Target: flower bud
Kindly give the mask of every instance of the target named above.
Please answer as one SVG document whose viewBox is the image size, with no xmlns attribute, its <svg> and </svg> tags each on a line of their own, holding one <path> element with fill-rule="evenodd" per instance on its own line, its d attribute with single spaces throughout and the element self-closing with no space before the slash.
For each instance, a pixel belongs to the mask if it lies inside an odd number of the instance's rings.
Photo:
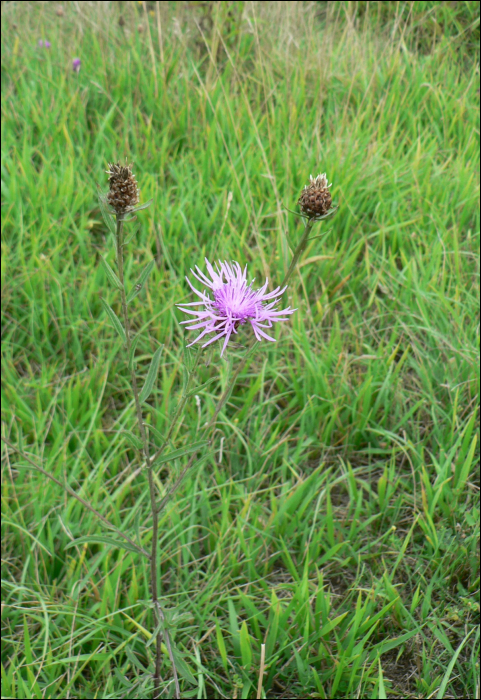
<svg viewBox="0 0 481 700">
<path fill-rule="evenodd" d="M 124 166 L 119 163 L 109 164 L 109 169 L 107 173 L 109 176 L 109 191 L 107 195 L 107 202 L 114 210 L 116 214 L 121 214 L 125 213 L 135 206 L 139 201 L 139 191 L 138 186 L 132 171 L 132 165 L 126 165 Z"/>
<path fill-rule="evenodd" d="M 325 173 L 314 178 L 310 175 L 310 184 L 305 186 L 298 201 L 302 213 L 309 218 L 313 218 L 326 215 L 332 204 L 332 197 L 329 190 L 330 185 Z"/>
</svg>

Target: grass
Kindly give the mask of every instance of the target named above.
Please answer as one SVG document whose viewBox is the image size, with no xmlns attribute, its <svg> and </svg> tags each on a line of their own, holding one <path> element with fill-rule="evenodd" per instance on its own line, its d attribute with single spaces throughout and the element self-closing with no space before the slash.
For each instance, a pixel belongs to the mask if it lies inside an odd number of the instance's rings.
<svg viewBox="0 0 481 700">
<path fill-rule="evenodd" d="M 339 212 L 307 250 L 289 287 L 289 302 L 300 310 L 249 363 L 218 422 L 215 451 L 185 482 L 161 516 L 161 583 L 179 658 L 183 698 L 479 697 L 479 294 L 479 62 L 472 40 L 480 28 L 478 3 L 223 3 L 207 5 L 122 3 L 122 23 L 115 3 L 65 3 L 62 17 L 53 3 L 2 3 L 2 432 L 46 469 L 73 488 L 116 525 L 149 547 L 148 492 L 133 449 L 118 432 L 134 428 L 135 415 L 122 354 L 99 298 L 104 295 L 116 310 L 119 302 L 99 261 L 102 254 L 113 264 L 114 252 L 97 204 L 95 182 L 105 187 L 106 161 L 127 156 L 134 162 L 143 200 L 153 199 L 127 257 L 126 276 L 133 284 L 148 260 L 156 262 L 147 287 L 132 305 L 134 328 L 143 330 L 138 366 L 146 366 L 159 341 L 165 343 L 164 364 L 149 406 L 149 422 L 164 433 L 181 390 L 183 333 L 174 304 L 190 296 L 184 275 L 205 257 L 247 261 L 252 278 L 280 281 L 290 261 L 288 240 L 299 237 L 302 223 L 290 212 L 309 174 L 327 171 Z M 2 698 L 116 698 L 149 696 L 152 655 L 147 563 L 137 554 L 96 543 L 67 547 L 77 537 L 109 534 L 87 510 L 2 445 Z M 189 445 L 213 411 L 220 388 L 214 381 L 189 402 L 175 446 Z M 240 355 L 233 351 L 221 362 L 217 351 L 199 373 L 199 384 L 220 373 L 222 387 Z M 266 644 L 262 694 L 257 696 L 262 644 Z M 162 670 L 166 685 L 172 676 L 166 652 Z M 158 487 L 164 493 L 171 475 L 160 472 Z M 82 58 L 80 74 L 70 68 L 73 57 Z M 37 47 L 39 38 L 51 41 L 50 50 Z"/>
</svg>

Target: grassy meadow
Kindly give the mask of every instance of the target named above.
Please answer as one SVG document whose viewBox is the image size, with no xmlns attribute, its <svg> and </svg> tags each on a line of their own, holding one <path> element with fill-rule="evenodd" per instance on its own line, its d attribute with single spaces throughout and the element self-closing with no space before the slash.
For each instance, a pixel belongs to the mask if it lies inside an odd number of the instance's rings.
<svg viewBox="0 0 481 700">
<path fill-rule="evenodd" d="M 116 254 L 98 205 L 96 184 L 107 190 L 106 163 L 119 159 L 133 162 L 143 201 L 153 198 L 126 253 L 126 278 L 133 285 L 147 262 L 156 261 L 147 286 L 131 305 L 133 327 L 143 335 L 137 349 L 140 375 L 160 342 L 165 345 L 160 373 L 144 417 L 161 435 L 166 433 L 182 389 L 183 338 L 196 336 L 178 324 L 184 317 L 174 304 L 193 300 L 184 275 L 206 258 L 247 262 L 250 277 L 275 287 L 285 274 L 303 224 L 291 211 L 310 175 L 327 172 L 338 214 L 317 226 L 283 300 L 299 310 L 276 330 L 277 343 L 264 343 L 246 366 L 218 420 L 213 450 L 188 476 L 160 516 L 160 580 L 181 678 L 182 698 L 479 698 L 479 36 L 479 8 L 476 2 L 223 2 L 219 3 L 3 2 L 2 9 L 2 434 L 28 457 L 78 493 L 118 527 L 149 548 L 151 527 L 146 479 L 136 452 L 120 431 L 135 430 L 135 412 L 122 347 L 101 305 L 102 296 L 117 310 L 120 302 L 99 260 L 103 254 L 113 267 Z M 69 546 L 75 538 L 110 534 L 91 513 L 2 442 L 2 698 L 149 698 L 154 652 L 147 562 L 137 553 L 95 542 Z M 243 352 L 233 347 L 221 360 L 217 346 L 200 367 L 196 384 L 221 376 L 190 399 L 173 441 L 173 450 L 195 442 Z M 182 456 L 158 471 L 157 486 L 161 497 L 188 460 Z M 175 697 L 169 657 L 163 648 L 164 697 Z"/>
</svg>

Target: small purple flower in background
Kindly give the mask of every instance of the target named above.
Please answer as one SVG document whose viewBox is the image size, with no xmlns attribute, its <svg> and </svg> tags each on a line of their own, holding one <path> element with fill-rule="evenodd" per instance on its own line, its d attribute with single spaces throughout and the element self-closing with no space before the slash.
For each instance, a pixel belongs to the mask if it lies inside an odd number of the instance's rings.
<svg viewBox="0 0 481 700">
<path fill-rule="evenodd" d="M 51 48 L 51 43 L 47 40 L 39 40 L 38 45 L 39 47 L 43 48 L 47 48 L 47 49 Z"/>
<path fill-rule="evenodd" d="M 80 58 L 74 58 L 72 62 L 72 65 L 73 71 L 78 73 L 80 70 L 81 65 L 81 61 Z"/>
<path fill-rule="evenodd" d="M 273 292 L 266 293 L 268 279 L 263 287 L 255 291 L 251 288 L 253 282 L 247 285 L 247 265 L 243 271 L 238 262 L 216 264 L 217 272 L 206 258 L 205 260 L 210 279 L 196 266 L 197 273 L 190 269 L 194 277 L 211 290 L 214 298 L 212 299 L 207 291 L 198 291 L 186 277 L 189 285 L 201 301 L 176 305 L 184 312 L 198 318 L 181 322 L 185 324 L 192 324 L 187 329 L 202 329 L 201 333 L 190 345 L 196 343 L 208 333 L 215 333 L 214 337 L 210 338 L 202 347 L 205 347 L 216 340 L 225 337 L 221 353 L 222 356 L 232 334 L 237 332 L 239 326 L 249 322 L 253 329 L 256 339 L 260 342 L 263 338 L 275 342 L 263 329 L 271 328 L 275 322 L 289 320 L 286 316 L 293 313 L 296 309 L 275 310 L 286 287 L 277 287 Z M 201 306 L 202 310 L 191 310 L 184 307 Z"/>
</svg>

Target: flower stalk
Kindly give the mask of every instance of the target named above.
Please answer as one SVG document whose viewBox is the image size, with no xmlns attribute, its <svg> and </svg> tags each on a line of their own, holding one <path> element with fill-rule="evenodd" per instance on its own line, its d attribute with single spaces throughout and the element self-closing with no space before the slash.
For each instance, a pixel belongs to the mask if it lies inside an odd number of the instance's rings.
<svg viewBox="0 0 481 700">
<path fill-rule="evenodd" d="M 164 615 L 158 597 L 158 580 L 157 563 L 159 534 L 158 533 L 158 514 L 153 473 L 153 460 L 151 459 L 149 443 L 143 419 L 140 396 L 134 362 L 130 362 L 130 376 L 137 420 L 147 472 L 152 520 L 152 541 L 150 557 L 150 577 L 152 604 L 155 619 L 156 641 L 155 661 L 153 679 L 154 684 L 153 695 L 154 700 L 160 698 L 161 688 L 161 643 L 163 634 L 172 666 L 176 692 L 176 698 L 181 698 L 176 667 L 171 645 L 169 633 L 164 623 Z M 130 324 L 124 278 L 124 220 L 127 213 L 133 209 L 139 200 L 139 191 L 130 166 L 122 166 L 118 164 L 111 164 L 108 171 L 110 188 L 107 200 L 115 212 L 116 222 L 115 236 L 117 265 L 122 312 L 125 335 L 127 358 L 130 358 L 132 346 L 130 331 Z"/>
<path fill-rule="evenodd" d="M 164 620 L 159 614 L 160 606 L 158 599 L 157 563 L 158 537 L 158 514 L 156 506 L 155 487 L 153 477 L 149 446 L 142 415 L 137 379 L 133 363 L 131 363 L 130 373 L 138 426 L 143 446 L 143 453 L 146 464 L 152 516 L 152 545 L 150 559 L 151 593 L 155 617 L 157 621 L 156 627 Z M 127 357 L 129 357 L 131 349 L 130 326 L 125 290 L 124 275 L 123 247 L 124 243 L 124 229 L 123 214 L 116 214 L 116 246 L 118 275 L 121 285 L 120 293 L 123 319 L 126 337 L 126 343 Z M 162 636 L 159 630 L 156 639 L 156 645 L 154 679 L 154 691 L 153 696 L 154 700 L 160 697 L 160 686 L 161 646 Z M 176 678 L 176 669 L 172 655 L 171 660 L 174 674 Z M 167 641 L 168 631 L 164 628 L 164 634 Z M 170 649 L 170 639 L 168 646 Z"/>
</svg>

